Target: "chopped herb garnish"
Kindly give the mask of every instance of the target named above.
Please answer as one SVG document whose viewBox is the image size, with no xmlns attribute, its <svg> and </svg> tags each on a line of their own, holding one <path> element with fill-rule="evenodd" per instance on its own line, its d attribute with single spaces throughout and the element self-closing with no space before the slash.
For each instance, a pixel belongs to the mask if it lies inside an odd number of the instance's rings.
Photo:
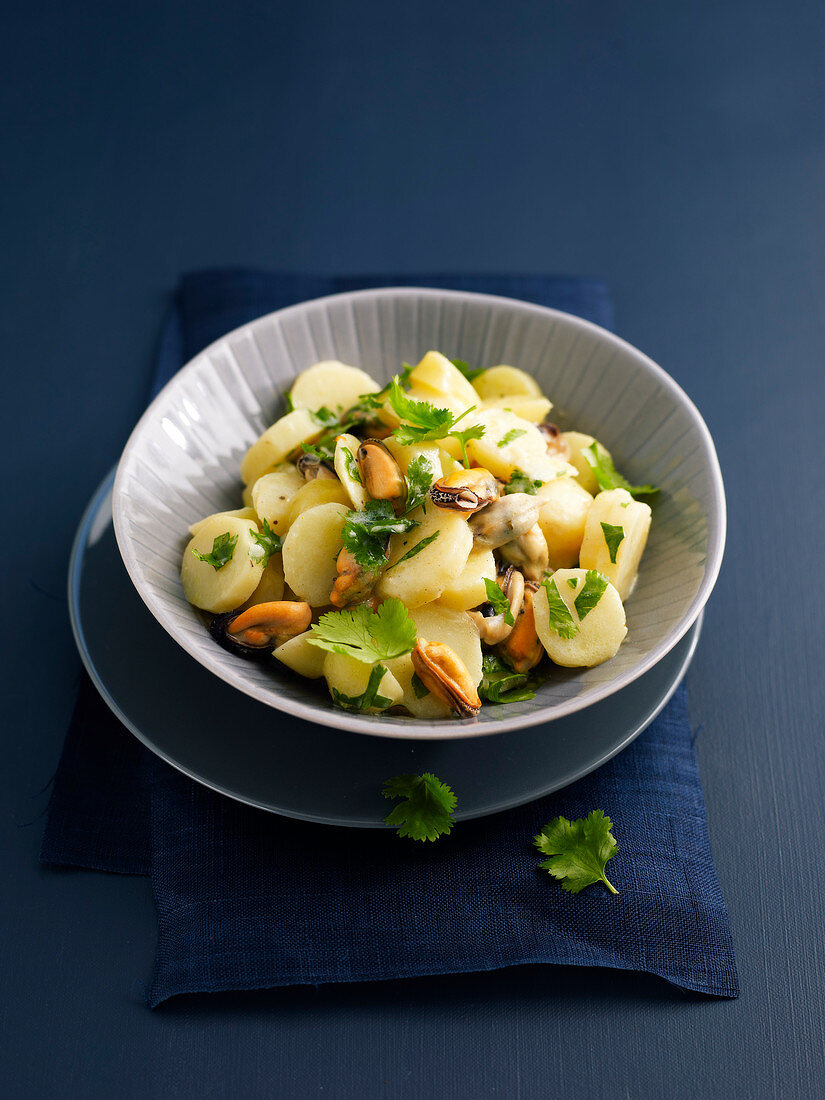
<svg viewBox="0 0 825 1100">
<path fill-rule="evenodd" d="M 227 531 L 214 538 L 211 551 L 205 554 L 193 548 L 192 553 L 198 560 L 210 565 L 217 571 L 224 567 L 233 557 L 238 540 L 238 535 L 231 535 Z"/>
<path fill-rule="evenodd" d="M 251 532 L 253 540 L 256 542 L 262 551 L 260 560 L 262 560 L 265 567 L 268 563 L 270 558 L 274 553 L 282 552 L 282 537 L 273 532 L 268 522 L 265 518 L 263 521 L 263 530 L 259 532 Z"/>
<path fill-rule="evenodd" d="M 526 493 L 529 495 L 536 495 L 537 490 L 541 487 L 542 481 L 531 478 L 517 467 L 511 475 L 510 479 L 505 488 L 505 495 L 509 495 L 515 493 Z"/>
<path fill-rule="evenodd" d="M 461 431 L 453 431 L 449 433 L 449 436 L 457 439 L 461 446 L 464 465 L 469 468 L 470 464 L 466 448 L 468 440 L 481 438 L 485 434 L 486 428 L 482 425 L 477 425 Z"/>
<path fill-rule="evenodd" d="M 607 587 L 608 581 L 595 570 L 587 570 L 585 577 L 585 582 L 574 602 L 575 608 L 580 621 L 598 604 Z"/>
<path fill-rule="evenodd" d="M 434 841 L 439 837 L 450 833 L 454 824 L 453 812 L 457 803 L 457 799 L 451 788 L 430 772 L 419 775 L 400 775 L 387 780 L 382 793 L 386 799 L 403 799 L 385 819 L 385 823 L 396 828 L 399 836 L 421 841 Z"/>
<path fill-rule="evenodd" d="M 482 680 L 478 687 L 479 697 L 488 702 L 506 704 L 535 699 L 536 690 L 547 676 L 534 672 L 530 674 L 513 672 L 498 656 L 488 652 L 484 654 L 482 665 Z"/>
<path fill-rule="evenodd" d="M 600 525 L 603 532 L 611 563 L 615 564 L 617 560 L 617 554 L 619 547 L 625 536 L 624 528 L 622 526 L 612 525 L 602 521 Z"/>
<path fill-rule="evenodd" d="M 510 602 L 502 589 L 497 582 L 485 577 L 484 582 L 488 601 L 497 615 L 502 614 L 506 624 L 512 626 L 515 622 L 510 606 Z"/>
<path fill-rule="evenodd" d="M 422 539 L 412 547 L 400 558 L 387 568 L 393 568 L 405 561 L 411 559 L 433 542 L 439 536 L 440 531 L 433 532 L 433 534 Z"/>
<path fill-rule="evenodd" d="M 613 895 L 619 893 L 606 877 L 605 870 L 606 862 L 618 852 L 618 845 L 611 832 L 612 822 L 601 810 L 594 810 L 584 819 L 569 820 L 561 816 L 548 823 L 534 839 L 537 850 L 550 857 L 538 865 L 560 881 L 564 890 L 575 893 L 596 882 L 602 881 Z"/>
<path fill-rule="evenodd" d="M 408 466 L 406 475 L 408 492 L 405 511 L 410 512 L 420 505 L 427 495 L 434 479 L 433 471 L 425 455 L 420 455 L 412 459 Z"/>
<path fill-rule="evenodd" d="M 468 363 L 461 359 L 451 359 L 452 363 L 471 384 L 476 378 L 485 373 L 486 368 L 470 368 Z"/>
<path fill-rule="evenodd" d="M 356 460 L 349 447 L 344 445 L 342 449 L 345 464 L 347 472 L 351 479 L 361 486 L 363 483 Z"/>
<path fill-rule="evenodd" d="M 569 587 L 573 588 L 573 589 L 577 588 L 578 584 L 578 577 L 569 578 L 567 582 Z"/>
<path fill-rule="evenodd" d="M 371 709 L 384 710 L 393 705 L 393 700 L 378 694 L 378 689 L 387 669 L 381 664 L 377 664 L 371 669 L 367 685 L 364 692 L 359 696 L 349 696 L 331 687 L 331 692 L 334 702 L 343 709 L 361 712 L 365 712 Z"/>
<path fill-rule="evenodd" d="M 411 652 L 416 642 L 416 628 L 403 603 L 399 599 L 392 598 L 385 600 L 374 612 L 365 603 L 351 609 L 325 613 L 311 629 L 307 642 L 325 650 L 341 654 L 369 664 L 393 659 Z"/>
<path fill-rule="evenodd" d="M 658 488 L 651 485 L 632 485 L 617 471 L 611 459 L 603 448 L 602 449 L 595 441 L 581 452 L 586 461 L 590 466 L 601 490 L 624 489 L 634 496 L 652 495 L 659 492 Z"/>
<path fill-rule="evenodd" d="M 400 444 L 406 446 L 427 441 L 433 441 L 453 436 L 460 441 L 467 466 L 466 444 L 467 440 L 481 437 L 486 429 L 480 425 L 461 431 L 454 431 L 456 425 L 476 407 L 472 406 L 456 417 L 449 409 L 434 406 L 431 402 L 417 400 L 409 397 L 402 389 L 397 376 L 390 385 L 389 400 L 391 406 L 398 417 L 404 422 L 394 430 L 393 434 Z"/>
<path fill-rule="evenodd" d="M 429 694 L 429 690 L 420 678 L 417 673 L 414 672 L 411 679 L 411 685 L 414 693 L 417 699 L 420 699 Z"/>
<path fill-rule="evenodd" d="M 323 405 L 319 410 L 310 411 L 310 415 L 317 424 L 322 427 L 329 428 L 340 424 L 340 415 L 333 412 Z"/>
<path fill-rule="evenodd" d="M 328 434 L 320 438 L 314 445 L 304 442 L 300 445 L 304 452 L 315 456 L 322 462 L 331 465 L 334 463 L 335 451 L 335 438 L 333 434 Z"/>
<path fill-rule="evenodd" d="M 405 532 L 417 526 L 417 522 L 407 517 L 397 517 L 389 501 L 370 500 L 362 511 L 349 511 L 342 528 L 342 540 L 345 547 L 352 553 L 359 565 L 369 571 L 376 572 L 385 565 L 387 544 L 391 534 Z"/>
<path fill-rule="evenodd" d="M 497 446 L 499 448 L 503 448 L 518 438 L 526 434 L 526 429 L 511 429 L 498 441 Z"/>
<path fill-rule="evenodd" d="M 548 607 L 550 628 L 556 632 L 562 639 L 570 639 L 576 636 L 579 628 L 572 614 L 560 595 L 554 579 L 548 578 L 543 581 L 542 585 L 546 594 Z"/>
</svg>

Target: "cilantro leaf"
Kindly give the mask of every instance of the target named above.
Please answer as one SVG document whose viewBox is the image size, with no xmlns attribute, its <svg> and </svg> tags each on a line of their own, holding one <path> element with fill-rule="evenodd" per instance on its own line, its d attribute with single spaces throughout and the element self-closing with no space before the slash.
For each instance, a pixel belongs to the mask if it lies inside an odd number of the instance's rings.
<svg viewBox="0 0 825 1100">
<path fill-rule="evenodd" d="M 658 488 L 651 485 L 632 485 L 617 471 L 611 459 L 605 451 L 595 441 L 581 452 L 585 460 L 590 466 L 601 490 L 609 490 L 617 488 L 625 489 L 633 496 L 651 495 L 660 492 Z"/>
<path fill-rule="evenodd" d="M 461 373 L 466 379 L 472 383 L 476 378 L 485 373 L 486 368 L 482 368 L 472 369 L 467 362 L 461 359 L 452 359 L 451 362 Z"/>
<path fill-rule="evenodd" d="M 269 525 L 268 521 L 264 518 L 263 523 L 263 530 L 260 532 L 252 532 L 252 537 L 261 549 L 262 553 L 260 559 L 265 567 L 268 563 L 270 558 L 274 553 L 282 552 L 282 538 L 273 531 Z"/>
<path fill-rule="evenodd" d="M 362 486 L 363 483 L 356 459 L 348 447 L 344 446 L 342 451 L 347 472 L 353 481 Z"/>
<path fill-rule="evenodd" d="M 402 370 L 399 377 L 400 385 L 403 387 L 408 387 L 411 373 L 415 369 L 414 365 L 410 364 L 405 361 L 401 362 Z"/>
<path fill-rule="evenodd" d="M 584 585 L 575 600 L 574 605 L 580 621 L 597 605 L 605 591 L 608 583 L 606 579 L 595 570 L 587 570 L 585 577 Z"/>
<path fill-rule="evenodd" d="M 421 841 L 434 841 L 439 837 L 450 833 L 454 824 L 453 812 L 458 801 L 451 788 L 430 772 L 419 775 L 400 775 L 387 780 L 382 793 L 386 799 L 403 799 L 385 819 L 385 823 L 396 828 L 399 836 Z"/>
<path fill-rule="evenodd" d="M 339 425 L 340 421 L 340 416 L 324 406 L 317 410 L 309 412 L 311 417 L 320 427 L 329 428 Z"/>
<path fill-rule="evenodd" d="M 457 439 L 461 445 L 464 465 L 469 468 L 470 464 L 466 448 L 466 444 L 469 440 L 481 438 L 485 434 L 486 428 L 482 425 L 476 425 L 467 429 L 448 432 L 449 436 Z M 471 410 L 468 409 L 462 416 Z"/>
<path fill-rule="evenodd" d="M 417 673 L 414 672 L 411 679 L 411 685 L 417 699 L 420 699 L 430 693 L 429 690 L 420 678 Z"/>
<path fill-rule="evenodd" d="M 575 637 L 579 629 L 569 609 L 560 596 L 555 580 L 549 578 L 542 582 L 547 598 L 550 628 L 556 632 L 561 638 L 568 639 Z"/>
<path fill-rule="evenodd" d="M 335 450 L 335 435 L 330 433 L 323 436 L 313 444 L 302 442 L 301 447 L 304 452 L 315 456 L 322 462 L 330 465 L 334 464 Z"/>
<path fill-rule="evenodd" d="M 503 448 L 518 438 L 526 434 L 526 429 L 511 429 L 498 441 L 497 446 L 499 448 Z"/>
<path fill-rule="evenodd" d="M 617 554 L 619 547 L 625 536 L 624 527 L 617 525 L 612 525 L 602 521 L 600 525 L 603 533 L 608 550 L 611 563 L 615 564 L 617 559 Z"/>
<path fill-rule="evenodd" d="M 433 542 L 439 535 L 441 531 L 436 531 L 431 535 L 426 537 L 415 544 L 400 558 L 390 566 L 388 568 L 390 569 L 415 556 Z"/>
<path fill-rule="evenodd" d="M 485 576 L 484 581 L 488 601 L 492 606 L 496 614 L 503 614 L 505 623 L 510 626 L 514 625 L 515 621 L 510 606 L 510 602 L 502 589 L 497 582 L 491 580 Z"/>
<path fill-rule="evenodd" d="M 426 441 L 433 441 L 454 435 L 461 443 L 466 462 L 466 440 L 473 438 L 479 438 L 485 433 L 482 425 L 459 432 L 453 430 L 459 422 L 473 410 L 475 406 L 470 407 L 456 417 L 448 409 L 437 407 L 429 402 L 413 399 L 403 391 L 396 376 L 390 385 L 389 402 L 397 416 L 404 422 L 397 427 L 393 433 L 398 442 L 405 446 Z"/>
<path fill-rule="evenodd" d="M 410 462 L 406 474 L 408 492 L 406 506 L 406 511 L 410 512 L 420 505 L 427 496 L 434 479 L 432 468 L 424 455 L 419 455 Z"/>
<path fill-rule="evenodd" d="M 504 704 L 525 701 L 535 698 L 535 689 L 542 681 L 544 677 L 532 677 L 526 674 L 515 672 L 506 666 L 500 658 L 489 652 L 484 654 L 482 664 L 482 680 L 478 687 L 479 697 L 488 702 Z"/>
<path fill-rule="evenodd" d="M 541 487 L 542 482 L 531 478 L 517 467 L 511 475 L 509 482 L 506 485 L 504 491 L 505 495 L 509 495 L 515 493 L 526 493 L 530 495 L 536 495 L 537 489 Z"/>
<path fill-rule="evenodd" d="M 334 702 L 343 709 L 351 710 L 363 713 L 371 709 L 384 710 L 392 705 L 392 700 L 378 694 L 378 689 L 387 669 L 381 664 L 377 664 L 371 669 L 367 685 L 364 692 L 359 696 L 349 696 L 332 687 L 331 692 Z"/>
<path fill-rule="evenodd" d="M 570 588 L 576 589 L 578 585 L 578 577 L 573 577 L 568 579 L 567 583 Z"/>
<path fill-rule="evenodd" d="M 228 531 L 214 537 L 212 550 L 205 554 L 192 547 L 192 553 L 197 559 L 210 565 L 217 571 L 224 567 L 233 558 L 236 545 L 238 541 L 238 535 L 231 535 Z"/>
<path fill-rule="evenodd" d="M 397 517 L 389 501 L 370 500 L 362 511 L 349 511 L 342 528 L 342 542 L 354 557 L 357 563 L 368 571 L 377 572 L 386 564 L 387 543 L 391 534 L 404 532 L 417 525 L 415 521 L 405 517 Z"/>
<path fill-rule="evenodd" d="M 534 839 L 535 846 L 544 854 L 550 857 L 538 865 L 560 881 L 564 890 L 576 894 L 587 886 L 601 880 L 614 895 L 619 892 L 607 878 L 605 872 L 606 862 L 614 856 L 618 850 L 617 842 L 610 831 L 613 822 L 600 810 L 594 810 L 584 819 L 569 820 L 561 816 L 548 823 Z"/>
<path fill-rule="evenodd" d="M 403 603 L 399 599 L 391 598 L 382 603 L 375 612 L 363 603 L 351 609 L 325 613 L 311 629 L 308 642 L 324 650 L 350 656 L 362 662 L 371 664 L 402 656 L 412 651 L 416 642 L 416 628 Z"/>
</svg>

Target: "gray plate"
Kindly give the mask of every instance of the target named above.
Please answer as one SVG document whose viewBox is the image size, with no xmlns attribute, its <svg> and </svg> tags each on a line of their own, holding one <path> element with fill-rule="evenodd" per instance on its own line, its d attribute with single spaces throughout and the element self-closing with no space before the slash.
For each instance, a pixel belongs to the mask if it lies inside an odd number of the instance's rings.
<svg viewBox="0 0 825 1100">
<path fill-rule="evenodd" d="M 591 772 L 631 742 L 664 707 L 691 661 L 701 628 L 701 616 L 683 639 L 649 672 L 606 700 L 551 723 L 481 738 L 453 741 L 384 739 L 311 724 L 277 711 L 228 686 L 180 648 L 147 610 L 127 575 L 117 547 L 112 524 L 112 472 L 92 498 L 78 530 L 70 564 L 69 601 L 75 638 L 86 668 L 111 710 L 146 746 L 191 778 L 242 802 L 294 818 L 355 827 L 381 827 L 388 808 L 379 795 L 384 779 L 401 773 L 433 771 L 459 793 L 458 820 L 484 816 L 534 800 Z"/>
</svg>

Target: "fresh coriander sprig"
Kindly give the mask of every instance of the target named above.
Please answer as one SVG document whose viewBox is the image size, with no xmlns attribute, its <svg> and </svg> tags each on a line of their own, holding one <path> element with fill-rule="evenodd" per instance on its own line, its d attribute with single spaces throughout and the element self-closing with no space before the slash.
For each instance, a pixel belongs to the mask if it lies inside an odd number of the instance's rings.
<svg viewBox="0 0 825 1100">
<path fill-rule="evenodd" d="M 397 517 L 389 501 L 372 500 L 367 502 L 363 510 L 349 512 L 342 528 L 342 543 L 353 555 L 357 563 L 370 572 L 378 572 L 386 563 L 386 552 L 389 535 L 396 533 L 403 533 L 417 526 L 417 522 L 407 517 Z"/>
<path fill-rule="evenodd" d="M 607 878 L 605 872 L 606 863 L 618 852 L 618 845 L 611 832 L 612 822 L 601 810 L 594 810 L 584 819 L 569 820 L 561 815 L 545 825 L 534 839 L 534 843 L 538 850 L 549 857 L 538 865 L 562 883 L 562 889 L 576 894 L 589 885 L 601 881 L 614 896 L 618 891 Z"/>
<path fill-rule="evenodd" d="M 374 611 L 364 604 L 351 609 L 325 613 L 311 629 L 307 642 L 324 650 L 352 657 L 361 662 L 371 664 L 403 656 L 415 647 L 417 635 L 415 625 L 403 603 L 394 597 L 386 600 Z"/>
<path fill-rule="evenodd" d="M 257 543 L 261 550 L 261 559 L 264 566 L 268 564 L 270 558 L 273 554 L 281 552 L 283 539 L 272 530 L 267 520 L 263 519 L 263 530 L 259 532 L 252 532 L 252 538 Z"/>
<path fill-rule="evenodd" d="M 497 582 L 485 577 L 484 582 L 488 602 L 491 604 L 496 615 L 503 615 L 505 623 L 510 626 L 514 625 L 515 621 L 510 606 L 510 602 L 505 594 L 503 590 Z"/>
<path fill-rule="evenodd" d="M 585 460 L 590 466 L 601 490 L 624 489 L 634 497 L 654 494 L 660 491 L 657 487 L 649 484 L 643 485 L 633 485 L 617 471 L 609 455 L 595 441 L 581 452 Z"/>
<path fill-rule="evenodd" d="M 484 374 L 487 368 L 470 368 L 468 363 L 461 359 L 452 359 L 451 362 L 462 374 L 469 382 L 473 383 L 480 375 Z"/>
<path fill-rule="evenodd" d="M 456 425 L 476 408 L 472 405 L 456 417 L 449 409 L 435 406 L 429 402 L 414 399 L 404 392 L 396 376 L 390 385 L 388 400 L 395 413 L 403 421 L 392 433 L 401 445 L 407 446 L 422 442 L 439 440 L 452 436 L 458 439 L 461 445 L 466 465 L 469 465 L 466 449 L 467 440 L 481 437 L 485 431 L 484 425 L 477 425 L 467 429 L 456 430 Z"/>
<path fill-rule="evenodd" d="M 529 674 L 516 672 L 507 667 L 501 659 L 494 654 L 488 652 L 483 655 L 482 668 L 482 680 L 478 687 L 479 696 L 487 702 L 502 704 L 506 704 L 535 699 L 536 690 L 546 679 L 546 673 L 534 671 Z"/>
<path fill-rule="evenodd" d="M 433 841 L 451 832 L 454 824 L 453 814 L 457 804 L 457 798 L 451 788 L 430 772 L 420 775 L 399 775 L 387 780 L 382 793 L 384 798 L 402 800 L 385 819 L 386 824 L 397 828 L 398 835 L 420 841 Z"/>
<path fill-rule="evenodd" d="M 423 454 L 412 459 L 408 466 L 406 475 L 407 485 L 407 491 L 406 512 L 411 512 L 421 504 L 426 498 L 434 479 L 434 473 L 427 459 Z"/>
<path fill-rule="evenodd" d="M 239 535 L 231 535 L 228 531 L 214 537 L 212 550 L 205 554 L 192 547 L 192 553 L 198 560 L 210 565 L 217 571 L 223 568 L 233 558 Z"/>
</svg>

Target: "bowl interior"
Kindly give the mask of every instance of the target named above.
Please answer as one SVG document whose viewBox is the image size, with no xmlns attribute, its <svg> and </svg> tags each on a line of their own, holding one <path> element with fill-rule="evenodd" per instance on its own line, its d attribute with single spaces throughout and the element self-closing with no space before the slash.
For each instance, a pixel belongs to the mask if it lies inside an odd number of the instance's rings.
<svg viewBox="0 0 825 1100">
<path fill-rule="evenodd" d="M 118 468 L 113 501 L 117 540 L 129 575 L 152 613 L 183 648 L 222 679 L 264 703 L 312 721 L 384 736 L 449 737 L 501 732 L 566 715 L 621 689 L 656 663 L 682 637 L 703 607 L 718 573 L 724 542 L 725 516 L 721 477 L 711 438 L 696 409 L 672 379 L 636 349 L 594 325 L 567 314 L 512 300 L 459 292 L 391 288 L 338 295 L 301 304 L 261 318 L 221 338 L 181 370 L 151 404 L 131 435 Z M 247 448 L 283 411 L 282 395 L 300 371 L 321 359 L 337 359 L 362 367 L 382 383 L 405 361 L 415 362 L 431 347 L 480 367 L 509 362 L 533 374 L 554 404 L 554 421 L 595 435 L 610 449 L 618 467 L 632 482 L 653 482 L 663 490 L 653 502 L 654 518 L 636 589 L 627 604 L 628 636 L 615 659 L 588 670 L 555 670 L 532 702 L 483 707 L 479 717 L 465 722 L 354 715 L 333 708 L 323 683 L 302 680 L 275 662 L 259 666 L 233 658 L 210 639 L 197 612 L 185 600 L 178 577 L 189 524 L 212 512 L 240 506 L 239 464 Z"/>
</svg>

